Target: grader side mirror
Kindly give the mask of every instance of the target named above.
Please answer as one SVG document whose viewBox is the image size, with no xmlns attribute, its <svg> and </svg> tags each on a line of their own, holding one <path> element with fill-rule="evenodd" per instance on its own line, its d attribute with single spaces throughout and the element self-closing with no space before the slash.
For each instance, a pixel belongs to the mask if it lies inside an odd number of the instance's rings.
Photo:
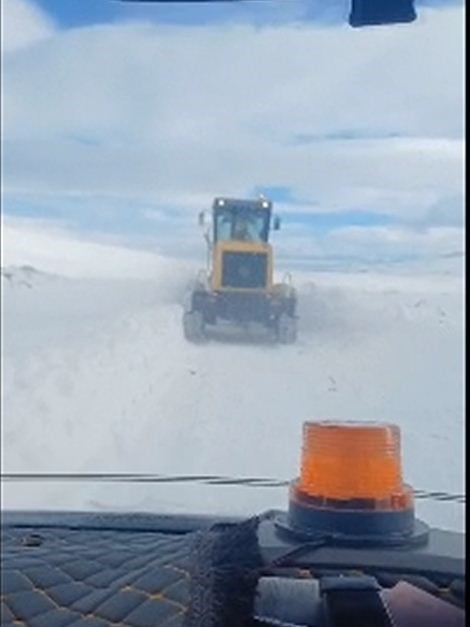
<svg viewBox="0 0 470 627">
<path fill-rule="evenodd" d="M 279 216 L 274 216 L 273 223 L 273 230 L 276 231 L 280 230 L 281 224 L 281 220 Z"/>
<path fill-rule="evenodd" d="M 201 211 L 198 215 L 198 223 L 201 228 L 202 228 L 205 226 L 206 222 L 206 215 L 204 211 Z"/>
</svg>

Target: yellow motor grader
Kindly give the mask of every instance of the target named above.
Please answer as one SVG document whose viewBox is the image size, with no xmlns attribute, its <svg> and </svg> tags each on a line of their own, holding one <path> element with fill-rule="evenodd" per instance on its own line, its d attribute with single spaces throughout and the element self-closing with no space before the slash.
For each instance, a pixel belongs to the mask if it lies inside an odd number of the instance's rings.
<svg viewBox="0 0 470 627">
<path fill-rule="evenodd" d="M 207 268 L 200 273 L 191 291 L 183 317 L 183 327 L 186 338 L 191 341 L 203 341 L 206 336 L 206 329 L 223 321 L 242 326 L 257 322 L 270 330 L 278 342 L 286 344 L 295 342 L 297 334 L 297 318 L 296 314 L 297 296 L 288 274 L 282 283 L 275 283 L 273 276 L 273 250 L 269 241 L 270 231 L 280 229 L 280 219 L 272 214 L 272 202 L 262 197 L 256 200 L 241 200 L 225 198 L 215 198 L 209 220 L 206 212 L 199 213 L 199 224 L 203 229 L 208 248 Z"/>
</svg>

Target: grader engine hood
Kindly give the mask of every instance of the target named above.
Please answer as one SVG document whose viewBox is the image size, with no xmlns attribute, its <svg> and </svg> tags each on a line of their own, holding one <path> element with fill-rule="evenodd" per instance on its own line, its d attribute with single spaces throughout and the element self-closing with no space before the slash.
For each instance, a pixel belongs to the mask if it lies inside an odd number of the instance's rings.
<svg viewBox="0 0 470 627">
<path fill-rule="evenodd" d="M 273 278 L 272 248 L 270 244 L 262 242 L 225 241 L 216 243 L 213 250 L 211 285 L 212 290 L 219 292 L 241 291 L 256 292 L 272 292 Z"/>
</svg>

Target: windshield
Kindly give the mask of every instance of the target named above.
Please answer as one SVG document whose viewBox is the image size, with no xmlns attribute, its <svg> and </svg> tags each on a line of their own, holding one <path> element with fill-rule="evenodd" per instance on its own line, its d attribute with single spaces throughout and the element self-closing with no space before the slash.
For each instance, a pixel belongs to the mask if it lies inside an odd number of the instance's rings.
<svg viewBox="0 0 470 627">
<path fill-rule="evenodd" d="M 205 513 L 244 515 L 287 506 L 287 482 L 299 475 L 303 421 L 327 420 L 382 421 L 400 426 L 404 479 L 417 490 L 416 512 L 431 525 L 462 530 L 464 507 L 454 499 L 431 500 L 424 493 L 464 494 L 464 212 L 463 1 L 417 1 L 415 22 L 354 29 L 347 21 L 351 2 L 306 0 L 235 3 L 156 3 L 98 0 L 4 0 L 2 27 L 2 473 L 35 477 L 2 483 L 4 508 Z M 268 211 L 207 212 L 217 198 L 262 203 L 265 197 L 282 227 L 268 232 Z M 248 254 L 240 241 L 266 242 L 269 234 L 270 249 Z M 234 240 L 225 255 L 212 243 Z"/>
<path fill-rule="evenodd" d="M 270 216 L 268 212 L 264 210 L 259 210 L 239 211 L 227 209 L 225 210 L 217 210 L 215 216 L 215 241 L 220 241 L 235 240 L 257 242 L 266 242 L 268 239 L 268 233 Z"/>
</svg>

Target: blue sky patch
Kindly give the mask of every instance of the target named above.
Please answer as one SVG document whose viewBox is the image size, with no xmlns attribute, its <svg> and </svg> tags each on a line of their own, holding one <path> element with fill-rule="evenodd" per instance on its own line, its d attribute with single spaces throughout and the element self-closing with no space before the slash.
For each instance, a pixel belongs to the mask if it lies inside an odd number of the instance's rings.
<svg viewBox="0 0 470 627">
<path fill-rule="evenodd" d="M 4 212 L 11 216 L 31 218 L 40 218 L 62 222 L 81 231 L 93 230 L 116 234 L 138 235 L 149 231 L 149 225 L 153 224 L 156 231 L 173 228 L 175 222 L 192 224 L 194 217 L 192 211 L 178 211 L 170 207 L 155 207 L 152 203 L 132 202 L 127 199 L 94 198 L 90 200 L 79 196 L 62 197 L 49 200 L 45 197 L 41 200 L 7 194 L 4 199 Z M 397 219 L 386 214 L 354 210 L 347 210 L 339 212 L 290 212 L 281 216 L 283 227 L 287 230 L 291 224 L 315 235 L 324 235 L 336 229 L 350 227 L 371 227 L 397 224 Z M 155 217 L 149 218 L 154 213 Z"/>
<path fill-rule="evenodd" d="M 83 26 L 100 23 L 107 23 L 117 18 L 120 11 L 119 4 L 115 1 L 111 0 L 35 0 L 35 3 L 54 19 L 59 26 L 63 28 L 70 28 Z"/>
<path fill-rule="evenodd" d="M 149 220 L 145 216 L 145 210 L 151 211 L 153 206 L 134 203 L 127 200 L 103 198 L 84 199 L 80 197 L 69 197 L 33 199 L 23 196 L 7 195 L 4 199 L 4 211 L 7 215 L 18 217 L 50 220 L 70 227 L 79 232 L 98 231 L 105 233 L 134 236 L 149 231 Z"/>
<path fill-rule="evenodd" d="M 117 0 L 35 0 L 36 4 L 48 13 L 62 28 L 70 28 L 102 23 L 129 20 L 149 20 L 157 23 L 195 25 L 245 21 L 259 26 L 263 25 L 283 23 L 294 20 L 308 22 L 316 22 L 325 26 L 343 24 L 347 22 L 350 9 L 350 0 L 271 0 L 252 2 L 167 2 L 163 3 L 139 2 L 121 2 Z M 463 0 L 419 0 L 415 6 L 434 7 L 463 6 Z"/>
<path fill-rule="evenodd" d="M 289 187 L 285 186 L 258 186 L 253 191 L 253 196 L 258 197 L 259 195 L 263 195 L 274 203 L 286 203 L 297 202 L 291 191 Z"/>
<path fill-rule="evenodd" d="M 70 28 L 102 23 L 131 20 L 145 20 L 163 24 L 198 25 L 246 21 L 256 25 L 281 23 L 294 19 L 309 19 L 308 15 L 312 5 L 325 5 L 319 0 L 296 0 L 287 2 L 283 0 L 271 0 L 264 2 L 170 2 L 152 4 L 148 2 L 120 2 L 116 0 L 36 0 L 37 4 L 57 21 L 60 27 Z M 315 19 L 322 17 L 318 9 L 314 11 Z M 331 22 L 331 6 L 325 14 Z M 335 22 L 342 21 L 339 15 Z M 338 0 L 334 0 L 333 4 L 338 4 Z"/>
<path fill-rule="evenodd" d="M 398 220 L 394 217 L 386 214 L 356 210 L 346 210 L 339 212 L 295 213 L 290 213 L 283 217 L 283 222 L 287 225 L 291 223 L 304 226 L 306 230 L 311 230 L 319 235 L 323 235 L 333 230 L 342 228 L 353 227 L 366 227 L 389 226 L 393 224 L 397 224 Z"/>
</svg>

